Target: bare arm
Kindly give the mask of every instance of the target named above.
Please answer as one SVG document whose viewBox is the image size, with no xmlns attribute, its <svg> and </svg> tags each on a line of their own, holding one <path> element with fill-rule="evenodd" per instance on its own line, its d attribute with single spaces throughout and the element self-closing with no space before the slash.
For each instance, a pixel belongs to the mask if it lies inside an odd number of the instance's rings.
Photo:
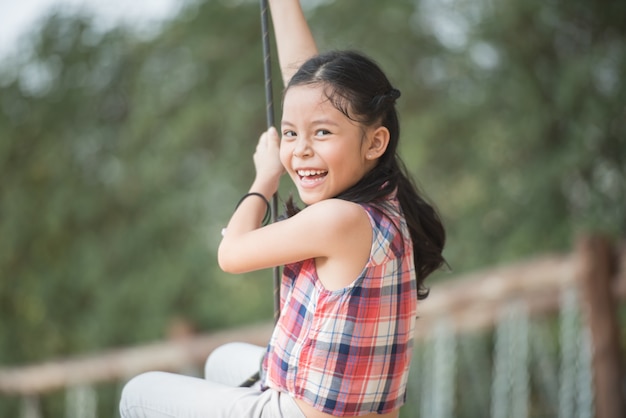
<svg viewBox="0 0 626 418">
<path fill-rule="evenodd" d="M 286 86 L 301 64 L 311 57 L 317 54 L 317 47 L 309 27 L 304 16 L 299 0 L 269 0 L 278 51 L 278 56 L 284 85 Z"/>
<path fill-rule="evenodd" d="M 365 210 L 357 204 L 337 199 L 330 199 L 313 204 L 290 218 L 264 227 L 259 227 L 260 217 L 245 222 L 240 215 L 258 213 L 262 213 L 263 200 L 253 195 L 246 207 L 238 209 L 230 222 L 218 252 L 219 265 L 224 271 L 238 274 L 314 258 L 319 279 L 327 290 L 338 290 L 350 284 L 363 269 L 369 258 L 372 240 L 372 228 Z"/>
</svg>

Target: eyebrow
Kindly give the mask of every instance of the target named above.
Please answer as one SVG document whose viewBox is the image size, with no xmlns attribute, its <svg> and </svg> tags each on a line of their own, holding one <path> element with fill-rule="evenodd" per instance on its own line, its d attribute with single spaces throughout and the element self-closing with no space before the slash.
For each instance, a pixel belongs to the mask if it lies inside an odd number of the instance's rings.
<svg viewBox="0 0 626 418">
<path fill-rule="evenodd" d="M 328 125 L 339 126 L 339 124 L 330 119 L 316 119 L 311 122 L 312 125 Z M 281 125 L 295 126 L 295 124 L 285 120 L 281 120 Z"/>
</svg>

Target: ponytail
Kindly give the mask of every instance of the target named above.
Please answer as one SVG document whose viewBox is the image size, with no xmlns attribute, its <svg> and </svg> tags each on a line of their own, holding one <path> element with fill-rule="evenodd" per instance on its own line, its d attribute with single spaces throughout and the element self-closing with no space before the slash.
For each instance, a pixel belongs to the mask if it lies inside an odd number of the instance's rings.
<svg viewBox="0 0 626 418">
<path fill-rule="evenodd" d="M 439 269 L 445 262 L 442 253 L 445 244 L 446 236 L 442 221 L 435 208 L 422 197 L 413 181 L 405 174 L 406 170 L 400 160 L 399 163 L 403 175 L 398 176 L 397 196 L 408 226 L 413 244 L 413 252 L 418 288 L 418 299 L 425 299 L 430 291 L 424 287 L 424 280 L 433 272 Z"/>
</svg>

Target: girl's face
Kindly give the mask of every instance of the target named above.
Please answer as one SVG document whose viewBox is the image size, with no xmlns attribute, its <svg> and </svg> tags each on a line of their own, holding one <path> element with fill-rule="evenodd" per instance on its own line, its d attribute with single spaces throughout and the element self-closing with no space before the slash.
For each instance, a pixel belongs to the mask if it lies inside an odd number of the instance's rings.
<svg viewBox="0 0 626 418">
<path fill-rule="evenodd" d="M 280 160 L 296 186 L 302 201 L 308 205 L 336 196 L 356 183 L 374 166 L 375 160 L 371 151 L 371 130 L 349 119 L 330 102 L 325 95 L 323 85 L 313 85 L 293 86 L 285 93 L 281 126 L 282 137 L 280 145 Z"/>
</svg>

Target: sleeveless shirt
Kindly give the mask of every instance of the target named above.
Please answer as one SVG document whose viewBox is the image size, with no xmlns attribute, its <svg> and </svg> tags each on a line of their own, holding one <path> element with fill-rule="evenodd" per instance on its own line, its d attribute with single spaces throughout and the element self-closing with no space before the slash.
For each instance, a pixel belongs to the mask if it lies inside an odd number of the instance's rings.
<svg viewBox="0 0 626 418">
<path fill-rule="evenodd" d="M 262 387 L 285 392 L 325 413 L 340 416 L 357 416 L 375 412 L 381 414 L 391 412 L 404 404 L 409 370 L 413 349 L 413 335 L 416 315 L 417 295 L 412 240 L 395 194 L 388 198 L 389 208 L 383 211 L 366 204 L 361 205 L 367 213 L 373 230 L 372 243 L 369 260 L 360 275 L 347 287 L 334 291 L 327 291 L 318 279 L 314 258 L 285 266 L 281 286 L 281 312 L 262 363 L 261 378 Z"/>
</svg>

